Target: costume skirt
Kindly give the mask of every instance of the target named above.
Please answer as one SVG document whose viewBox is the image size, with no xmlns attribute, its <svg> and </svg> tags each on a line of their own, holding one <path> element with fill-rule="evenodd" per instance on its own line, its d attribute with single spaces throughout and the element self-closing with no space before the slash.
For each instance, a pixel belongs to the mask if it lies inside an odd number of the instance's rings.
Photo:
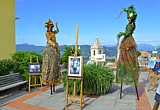
<svg viewBox="0 0 160 110">
<path fill-rule="evenodd" d="M 138 85 L 139 73 L 138 57 L 137 55 L 136 44 L 134 38 L 131 36 L 126 38 L 124 37 L 122 40 L 120 47 L 119 46 L 120 51 L 119 58 L 117 64 L 117 69 L 116 74 L 118 83 L 124 83 L 128 84 L 133 83 L 137 86 Z"/>
<path fill-rule="evenodd" d="M 43 55 L 42 71 L 42 80 L 45 82 L 51 82 L 59 80 L 60 64 L 60 55 L 52 45 L 47 45 L 44 50 Z"/>
</svg>

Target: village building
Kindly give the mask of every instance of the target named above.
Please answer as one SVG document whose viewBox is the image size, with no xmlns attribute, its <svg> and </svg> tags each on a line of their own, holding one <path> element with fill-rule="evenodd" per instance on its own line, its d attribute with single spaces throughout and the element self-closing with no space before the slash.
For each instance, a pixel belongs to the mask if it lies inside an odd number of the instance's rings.
<svg viewBox="0 0 160 110">
<path fill-rule="evenodd" d="M 139 66 L 142 68 L 147 68 L 148 66 L 149 60 L 151 56 L 151 53 L 150 53 L 146 51 L 140 51 L 141 54 L 138 58 Z"/>
</svg>

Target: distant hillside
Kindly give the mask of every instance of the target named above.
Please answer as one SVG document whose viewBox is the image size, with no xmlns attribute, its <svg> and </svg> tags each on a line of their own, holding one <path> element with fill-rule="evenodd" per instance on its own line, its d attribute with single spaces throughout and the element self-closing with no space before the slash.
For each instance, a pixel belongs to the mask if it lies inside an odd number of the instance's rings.
<svg viewBox="0 0 160 110">
<path fill-rule="evenodd" d="M 152 51 L 155 49 L 155 46 L 148 44 L 137 44 L 137 49 L 139 50 Z"/>
<path fill-rule="evenodd" d="M 42 53 L 44 49 L 44 46 L 40 46 L 30 45 L 26 43 L 24 44 L 17 44 L 16 47 L 16 51 L 22 50 L 27 51 L 33 51 L 37 52 Z"/>
<path fill-rule="evenodd" d="M 38 46 L 26 44 L 17 44 L 16 46 L 16 50 L 19 51 L 19 50 L 30 51 L 34 51 L 39 53 L 43 53 L 44 47 L 45 46 Z M 105 54 L 110 57 L 115 56 L 116 56 L 117 50 L 116 46 L 109 47 L 105 46 L 104 47 L 104 54 Z M 83 56 L 87 59 L 89 59 L 90 53 L 90 47 L 92 46 L 88 45 L 80 45 L 81 53 L 82 51 L 82 56 Z M 151 45 L 147 44 L 137 44 L 137 49 L 139 50 L 143 50 L 151 52 L 152 51 L 156 48 L 155 47 Z M 63 54 L 64 50 L 67 45 L 61 45 L 60 47 L 60 51 L 61 55 Z M 156 49 L 160 52 L 160 48 Z"/>
</svg>

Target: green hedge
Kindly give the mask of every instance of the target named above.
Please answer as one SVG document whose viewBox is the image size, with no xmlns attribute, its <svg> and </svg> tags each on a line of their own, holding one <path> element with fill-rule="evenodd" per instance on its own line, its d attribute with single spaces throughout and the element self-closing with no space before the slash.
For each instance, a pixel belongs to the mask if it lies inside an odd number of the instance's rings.
<svg viewBox="0 0 160 110">
<path fill-rule="evenodd" d="M 0 76 L 6 75 L 9 74 L 10 70 L 11 71 L 15 73 L 17 72 L 21 73 L 22 79 L 24 80 L 28 80 L 28 65 L 30 62 L 30 56 L 32 56 L 32 62 L 36 62 L 36 56 L 38 56 L 39 63 L 42 64 L 42 55 L 38 53 L 34 52 L 20 51 L 18 51 L 16 52 L 11 55 L 12 59 L 8 59 L 0 60 Z"/>
<path fill-rule="evenodd" d="M 5 60 L 0 60 L 0 76 L 7 75 L 8 75 L 10 71 L 15 73 L 18 72 L 18 66 L 19 66 L 17 62 L 10 59 L 3 59 Z"/>
</svg>

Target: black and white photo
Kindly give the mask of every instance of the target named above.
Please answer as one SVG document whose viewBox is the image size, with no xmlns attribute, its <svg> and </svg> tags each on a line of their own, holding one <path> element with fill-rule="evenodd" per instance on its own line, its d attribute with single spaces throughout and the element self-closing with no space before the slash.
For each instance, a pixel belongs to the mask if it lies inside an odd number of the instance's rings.
<svg viewBox="0 0 160 110">
<path fill-rule="evenodd" d="M 71 76 L 81 76 L 82 62 L 82 57 L 80 56 L 76 57 L 70 56 L 69 59 L 69 66 L 68 75 Z"/>
<path fill-rule="evenodd" d="M 41 69 L 40 71 L 40 64 L 38 63 L 33 63 L 29 64 L 28 68 L 28 72 L 31 73 L 40 73 Z"/>
</svg>

